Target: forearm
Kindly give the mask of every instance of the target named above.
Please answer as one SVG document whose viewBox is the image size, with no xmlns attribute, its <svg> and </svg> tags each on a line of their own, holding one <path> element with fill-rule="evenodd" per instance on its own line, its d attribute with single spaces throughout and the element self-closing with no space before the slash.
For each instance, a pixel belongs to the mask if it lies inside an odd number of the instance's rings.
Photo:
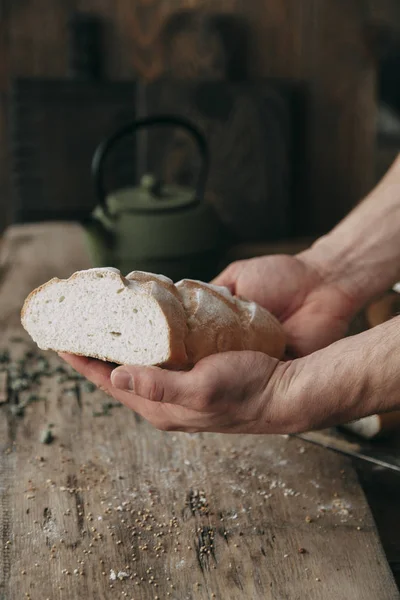
<svg viewBox="0 0 400 600">
<path fill-rule="evenodd" d="M 328 234 L 320 239 L 308 250 L 301 254 L 302 258 L 316 265 L 327 281 L 341 286 L 348 294 L 354 298 L 358 309 L 366 302 L 390 288 L 400 277 L 400 154 L 392 167 L 376 188 L 340 223 Z"/>
<path fill-rule="evenodd" d="M 294 431 L 332 426 L 373 414 L 400 409 L 400 316 L 388 322 L 356 336 L 345 338 L 324 349 L 288 364 L 281 364 L 277 370 L 276 375 L 285 389 L 284 397 L 281 401 L 284 412 L 293 419 L 292 423 Z"/>
</svg>

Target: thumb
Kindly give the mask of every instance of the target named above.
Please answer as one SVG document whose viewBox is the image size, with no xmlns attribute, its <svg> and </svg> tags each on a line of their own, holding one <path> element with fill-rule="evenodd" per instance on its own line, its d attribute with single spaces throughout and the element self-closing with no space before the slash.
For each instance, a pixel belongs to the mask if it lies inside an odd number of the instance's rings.
<svg viewBox="0 0 400 600">
<path fill-rule="evenodd" d="M 203 413 L 211 413 L 217 404 L 220 410 L 228 414 L 236 404 L 237 410 L 246 412 L 251 404 L 258 404 L 262 399 L 263 393 L 277 366 L 279 361 L 259 352 L 242 352 L 221 353 L 209 356 L 198 363 L 189 371 L 171 371 L 156 367 L 122 366 L 115 369 L 111 376 L 111 383 L 115 389 L 153 402 L 177 405 Z"/>
<path fill-rule="evenodd" d="M 176 403 L 185 406 L 189 406 L 193 392 L 187 384 L 187 372 L 166 370 L 158 367 L 122 366 L 113 370 L 111 377 L 112 386 L 116 389 L 133 394 L 154 402 L 165 403 Z"/>
</svg>

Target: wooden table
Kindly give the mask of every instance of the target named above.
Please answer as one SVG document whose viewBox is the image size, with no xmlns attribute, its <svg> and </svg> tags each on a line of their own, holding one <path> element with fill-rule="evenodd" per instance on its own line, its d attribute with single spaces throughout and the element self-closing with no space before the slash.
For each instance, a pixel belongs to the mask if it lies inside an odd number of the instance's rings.
<svg viewBox="0 0 400 600">
<path fill-rule="evenodd" d="M 62 277 L 88 265 L 81 229 L 76 225 L 50 224 L 9 229 L 2 244 L 0 318 L 2 332 L 0 413 L 0 600 L 64 600 L 121 598 L 150 600 L 241 599 L 284 600 L 394 600 L 400 597 L 380 543 L 371 512 L 349 460 L 284 436 L 193 435 L 158 432 L 124 406 L 110 406 L 110 399 L 81 380 L 63 372 L 59 357 L 36 351 L 19 326 L 19 311 L 24 298 L 34 287 L 56 275 Z M 29 373 L 28 381 L 17 372 L 20 367 Z"/>
</svg>

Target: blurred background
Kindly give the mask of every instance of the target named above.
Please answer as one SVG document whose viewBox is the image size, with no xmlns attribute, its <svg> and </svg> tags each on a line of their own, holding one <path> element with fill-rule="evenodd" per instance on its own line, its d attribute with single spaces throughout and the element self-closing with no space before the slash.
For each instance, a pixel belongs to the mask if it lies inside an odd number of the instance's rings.
<svg viewBox="0 0 400 600">
<path fill-rule="evenodd" d="M 222 0 L 218 2 L 198 0 L 0 0 L 0 226 L 3 230 L 11 224 L 55 220 L 71 220 L 85 223 L 99 201 L 91 174 L 92 155 L 100 142 L 136 119 L 168 113 L 188 119 L 205 136 L 210 160 L 203 200 L 210 206 L 222 230 L 224 260 L 255 255 L 285 245 L 305 243 L 330 229 L 374 186 L 400 150 L 400 0 Z M 116 209 L 117 217 L 138 207 L 138 189 L 147 173 L 147 188 L 155 198 L 163 185 L 172 186 L 163 198 L 175 200 L 195 191 L 202 167 L 202 158 L 192 136 L 180 128 L 153 127 L 125 137 L 109 154 L 103 173 L 107 194 L 130 189 L 130 208 Z M 179 225 L 172 212 L 164 211 L 162 224 L 166 239 L 180 236 L 180 227 L 193 227 L 185 218 Z M 157 207 L 142 217 L 141 231 L 149 235 Z M 207 221 L 198 221 L 203 231 L 208 230 Z M 162 257 L 165 239 L 156 250 Z"/>
</svg>

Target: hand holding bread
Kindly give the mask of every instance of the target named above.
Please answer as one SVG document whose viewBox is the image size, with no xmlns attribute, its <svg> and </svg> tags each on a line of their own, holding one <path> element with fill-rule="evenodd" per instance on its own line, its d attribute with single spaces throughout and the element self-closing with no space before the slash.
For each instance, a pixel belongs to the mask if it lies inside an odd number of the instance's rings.
<svg viewBox="0 0 400 600">
<path fill-rule="evenodd" d="M 317 348 L 342 336 L 354 308 L 336 286 L 332 286 L 305 257 L 268 256 L 234 264 L 216 278 L 217 290 L 202 283 L 186 281 L 176 285 L 162 277 L 140 273 L 124 278 L 116 271 L 91 271 L 78 274 L 63 282 L 54 280 L 33 293 L 27 300 L 23 313 L 23 323 L 40 346 L 70 353 L 61 355 L 70 365 L 101 389 L 142 416 L 159 429 L 191 432 L 252 433 L 291 433 L 348 422 L 375 413 L 378 405 L 383 411 L 398 407 L 398 386 L 389 389 L 383 406 L 379 383 L 390 368 L 397 369 L 397 337 L 378 330 L 382 327 L 396 328 L 396 323 L 388 323 L 363 334 L 344 339 L 316 352 Z M 265 353 L 280 355 L 284 349 L 279 322 L 250 303 L 241 304 L 240 296 L 246 296 L 269 308 L 282 324 L 290 347 L 296 355 L 312 354 L 284 362 Z M 70 352 L 91 353 L 107 360 L 125 364 L 116 368 L 109 362 L 72 354 Z M 90 336 L 99 333 L 95 346 L 88 346 Z M 243 349 L 244 342 L 255 345 L 255 351 Z M 132 363 L 132 351 L 144 364 Z M 134 327 L 129 312 L 139 316 Z M 70 300 L 75 311 L 65 303 L 70 292 Z M 173 369 L 159 368 L 156 364 L 173 366 Z M 65 305 L 65 314 L 58 312 L 58 307 Z M 224 322 L 223 313 L 229 319 L 230 327 Z M 77 347 L 83 341 L 86 347 Z"/>
<path fill-rule="evenodd" d="M 320 403 L 306 410 L 302 398 L 309 392 L 302 382 L 303 360 L 281 362 L 286 339 L 295 352 L 319 343 L 324 335 L 337 325 L 337 302 L 314 269 L 295 257 L 267 257 L 233 264 L 210 285 L 188 280 L 174 284 L 163 276 L 137 272 L 124 277 L 114 269 L 91 270 L 76 273 L 66 280 L 53 279 L 30 294 L 22 311 L 22 323 L 40 347 L 57 351 L 74 368 L 97 386 L 141 415 L 159 429 L 195 431 L 266 433 L 286 433 L 318 422 Z M 257 303 L 244 301 L 240 297 L 247 297 Z M 279 320 L 261 306 L 267 306 Z M 111 362 L 123 365 L 115 369 Z"/>
</svg>

